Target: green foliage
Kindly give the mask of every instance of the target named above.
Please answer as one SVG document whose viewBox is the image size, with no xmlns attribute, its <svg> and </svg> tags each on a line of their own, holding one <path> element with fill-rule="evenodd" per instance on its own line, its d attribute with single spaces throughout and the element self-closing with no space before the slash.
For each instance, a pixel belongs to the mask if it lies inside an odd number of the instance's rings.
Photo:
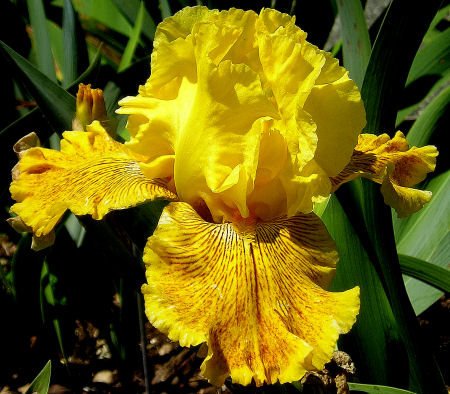
<svg viewBox="0 0 450 394">
<path fill-rule="evenodd" d="M 396 376 L 387 376 L 385 381 L 375 380 L 377 383 L 411 389 L 417 392 L 446 392 L 439 371 L 431 354 L 421 341 L 417 322 L 403 285 L 392 226 L 391 214 L 383 202 L 377 186 L 372 182 L 364 180 L 359 184 L 347 185 L 337 194 L 358 235 L 361 240 L 378 275 L 373 281 L 371 287 L 377 282 L 382 286 L 388 300 L 390 309 L 384 313 L 386 322 L 393 317 L 395 322 L 381 342 L 386 346 L 385 354 L 386 362 L 380 368 L 388 373 L 395 370 Z M 367 114 L 367 122 L 366 131 L 375 134 L 394 131 L 398 100 L 405 85 L 410 66 L 432 19 L 439 8 L 439 1 L 429 3 L 425 11 L 420 5 L 413 5 L 405 1 L 394 1 L 387 12 L 373 47 L 361 90 Z M 361 332 L 361 342 L 371 341 L 371 332 L 382 330 L 384 323 Z M 366 355 L 360 362 L 369 363 Z M 371 286 L 366 281 L 365 286 Z"/>
<path fill-rule="evenodd" d="M 51 361 L 48 361 L 47 363 L 41 371 L 33 381 L 28 389 L 27 388 L 26 394 L 31 394 L 35 393 L 42 394 L 47 394 L 49 387 L 50 380 L 51 374 Z"/>
<path fill-rule="evenodd" d="M 372 394 L 414 394 L 412 391 L 404 390 L 386 386 L 378 385 L 365 384 L 353 383 L 349 383 L 349 388 L 351 393 L 354 392 Z"/>
<path fill-rule="evenodd" d="M 141 32 L 143 24 L 145 7 L 143 2 L 141 1 L 138 14 L 136 18 L 134 26 L 130 36 L 130 38 L 127 44 L 120 63 L 118 68 L 118 72 L 122 71 L 130 65 L 136 49 Z"/>
<path fill-rule="evenodd" d="M 344 65 L 350 72 L 350 76 L 355 82 L 359 88 L 361 88 L 371 51 L 371 45 L 363 10 L 359 0 L 343 1 L 345 0 L 338 0 L 337 3 L 339 10 L 339 15 L 342 26 L 343 55 Z"/>
<path fill-rule="evenodd" d="M 230 4 L 220 1 L 187 1 L 57 0 L 50 2 L 30 0 L 23 3 L 7 0 L 11 8 L 29 28 L 28 49 L 18 36 L 0 36 L 0 58 L 8 68 L 5 74 L 13 86 L 3 94 L 10 104 L 29 103 L 23 110 L 12 107 L 10 116 L 15 120 L 0 131 L 1 154 L 9 161 L 2 169 L 0 232 L 8 234 L 17 246 L 9 271 L 1 275 L 0 300 L 17 323 L 1 329 L 2 338 L 10 338 L 5 351 L 12 361 L 2 372 L 6 376 L 21 364 L 12 344 L 24 343 L 41 331 L 51 332 L 45 340 L 46 354 L 57 366 L 64 358 L 71 374 L 67 359 L 73 350 L 73 326 L 75 320 L 91 319 L 96 321 L 125 382 L 132 383 L 131 367 L 142 363 L 136 344 L 143 338 L 142 309 L 138 294 L 145 279 L 140 257 L 147 238 L 155 228 L 164 203 L 151 203 L 123 212 L 114 212 L 103 222 L 67 215 L 57 228 L 57 242 L 52 248 L 36 253 L 30 251 L 31 236 L 15 235 L 5 223 L 11 201 L 8 194 L 9 172 L 16 161 L 11 149 L 15 141 L 31 131 L 36 131 L 45 147 L 51 135 L 70 129 L 75 109 L 75 92 L 79 81 L 103 89 L 112 128 L 117 128 L 118 138 L 127 139 L 126 117 L 114 114 L 119 98 L 135 94 L 150 74 L 150 53 L 157 23 L 187 5 L 205 4 L 210 7 L 227 8 Z M 404 0 L 393 0 L 382 21 L 368 31 L 361 1 L 339 0 L 322 5 L 321 13 L 298 2 L 231 3 L 234 7 L 258 9 L 272 5 L 284 12 L 293 11 L 300 26 L 309 32 L 309 40 L 321 47 L 337 14 L 342 27 L 334 52 L 339 56 L 362 91 L 368 119 L 367 132 L 393 134 L 399 124 L 412 145 L 436 144 L 440 152 L 437 171 L 420 186 L 433 192 L 433 199 L 420 212 L 400 220 L 383 204 L 377 184 L 358 180 L 342 187 L 335 196 L 314 209 L 326 224 L 339 249 L 340 261 L 332 290 L 344 290 L 357 285 L 361 290 L 361 312 L 353 330 L 341 339 L 339 347 L 351 355 L 356 364 L 359 383 L 350 384 L 350 391 L 372 393 L 437 393 L 446 392 L 438 367 L 420 337 L 416 315 L 428 309 L 450 286 L 450 275 L 448 270 L 450 213 L 448 208 L 449 176 L 444 141 L 450 91 L 448 65 L 450 45 L 447 16 L 450 5 L 439 9 L 440 1 L 430 0 L 426 6 Z M 50 361 L 33 382 L 29 390 L 45 394 L 49 388 Z M 280 385 L 275 390 L 288 392 L 288 388 Z M 376 41 L 370 42 L 374 28 Z"/>
<path fill-rule="evenodd" d="M 446 269 L 447 277 L 447 281 L 449 275 L 448 266 L 449 244 L 449 228 L 450 214 L 448 208 L 448 198 L 450 187 L 450 171 L 446 171 L 430 180 L 424 186 L 433 193 L 433 203 L 425 206 L 423 210 L 410 217 L 402 219 L 394 218 L 394 227 L 398 252 L 407 255 L 424 260 L 442 267 Z M 442 292 L 421 282 L 411 278 L 405 278 L 405 284 L 409 297 L 416 314 L 418 314 L 424 311 L 442 296 Z"/>
</svg>

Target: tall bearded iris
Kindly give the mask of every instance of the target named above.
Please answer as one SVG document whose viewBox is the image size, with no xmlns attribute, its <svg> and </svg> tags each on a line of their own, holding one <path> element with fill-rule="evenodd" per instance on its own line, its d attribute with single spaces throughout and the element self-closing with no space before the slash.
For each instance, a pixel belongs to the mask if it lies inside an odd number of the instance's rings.
<svg viewBox="0 0 450 394">
<path fill-rule="evenodd" d="M 187 8 L 162 22 L 157 29 L 151 63 L 151 76 L 136 96 L 123 99 L 118 113 L 129 115 L 127 127 L 132 139 L 123 145 L 112 139 L 97 120 L 84 131 L 65 131 L 60 151 L 31 146 L 38 143 L 33 135 L 15 145 L 20 159 L 10 191 L 17 203 L 10 209 L 19 216 L 11 221 L 18 228 L 32 230 L 37 246 L 50 244 L 53 229 L 67 208 L 77 215 L 89 214 L 97 220 L 112 210 L 125 208 L 157 198 L 173 200 L 164 210 L 154 234 L 149 239 L 143 255 L 148 283 L 143 286 L 147 315 L 152 324 L 185 347 L 206 343 L 209 350 L 201 371 L 213 384 L 220 385 L 228 376 L 243 385 L 293 381 L 301 378 L 306 371 L 320 369 L 330 358 L 339 334 L 349 331 L 359 311 L 359 287 L 338 294 L 326 291 L 334 274 L 338 256 L 336 247 L 320 219 L 312 211 L 314 203 L 323 201 L 344 182 L 364 175 L 380 183 L 385 199 L 402 217 L 418 210 L 432 197 L 430 193 L 409 188 L 434 169 L 437 152 L 434 147 L 410 148 L 400 132 L 393 138 L 360 133 L 366 122 L 359 90 L 336 59 L 306 41 L 306 34 L 295 25 L 292 17 L 266 8 L 259 14 L 235 9 L 220 12 L 202 7 Z"/>
</svg>

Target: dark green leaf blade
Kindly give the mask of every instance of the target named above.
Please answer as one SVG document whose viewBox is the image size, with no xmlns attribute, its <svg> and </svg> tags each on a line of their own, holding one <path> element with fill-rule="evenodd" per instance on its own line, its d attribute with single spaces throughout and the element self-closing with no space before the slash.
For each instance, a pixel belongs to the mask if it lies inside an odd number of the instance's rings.
<svg viewBox="0 0 450 394">
<path fill-rule="evenodd" d="M 51 372 L 51 362 L 50 359 L 41 371 L 33 381 L 27 390 L 25 394 L 32 394 L 36 393 L 41 394 L 47 394 L 48 392 L 50 382 Z"/>
<path fill-rule="evenodd" d="M 337 3 L 339 10 L 339 16 L 342 28 L 343 55 L 345 68 L 349 71 L 350 76 L 355 82 L 360 89 L 363 82 L 364 76 L 371 52 L 371 45 L 364 14 L 360 0 L 338 0 Z"/>
<path fill-rule="evenodd" d="M 407 366 L 407 355 L 401 348 L 397 326 L 380 274 L 376 270 L 352 225 L 350 223 L 341 205 L 335 196 L 331 196 L 322 218 L 330 234 L 335 241 L 339 252 L 339 260 L 336 276 L 332 283 L 330 290 L 335 291 L 343 291 L 356 286 L 360 286 L 361 296 L 361 302 L 360 313 L 354 326 L 348 334 L 342 336 L 339 341 L 339 349 L 346 351 L 351 357 L 357 367 L 357 376 L 361 381 L 400 386 L 407 384 L 407 375 L 398 368 L 394 371 L 392 366 L 397 364 L 403 368 Z"/>
<path fill-rule="evenodd" d="M 450 211 L 448 208 L 448 197 L 450 189 L 450 170 L 432 179 L 426 183 L 425 188 L 433 193 L 433 197 L 430 203 L 426 204 L 422 210 L 409 217 L 401 219 L 394 217 L 395 233 L 397 241 L 397 252 L 418 258 L 440 266 L 446 268 L 448 267 L 448 258 L 450 251 L 449 233 Z M 425 310 L 442 296 L 442 292 L 438 290 L 412 278 L 406 278 L 405 283 L 408 294 L 413 306 L 415 313 L 418 314 Z"/>
<path fill-rule="evenodd" d="M 50 40 L 47 28 L 47 21 L 42 0 L 27 0 L 28 10 L 36 48 L 37 63 L 40 70 L 50 79 L 55 82 L 57 81 L 53 57 L 51 50 Z"/>
<path fill-rule="evenodd" d="M 132 62 L 133 57 L 138 43 L 141 32 L 144 16 L 145 7 L 143 1 L 141 1 L 138 14 L 133 29 L 121 60 L 120 64 L 118 68 L 118 72 L 120 72 L 127 68 Z"/>
<path fill-rule="evenodd" d="M 37 132 L 42 142 L 48 139 L 52 133 L 51 127 L 49 127 L 44 117 L 40 108 L 35 108 L 12 123 L 2 130 L 0 132 L 0 142 L 5 146 L 7 145 L 11 146 L 22 136 L 24 132 L 33 130 L 33 131 Z M 100 64 L 101 56 L 100 47 L 90 66 L 83 72 L 81 76 L 68 87 L 70 89 L 78 86 L 79 83 L 86 83 L 95 80 Z"/>
<path fill-rule="evenodd" d="M 394 131 L 398 100 L 406 81 L 410 66 L 430 23 L 439 7 L 441 1 L 431 0 L 424 8 L 420 3 L 403 0 L 396 0 L 391 3 L 373 48 L 362 89 L 362 96 L 366 105 L 367 121 L 366 131 L 376 133 Z M 363 192 L 361 198 L 364 228 L 358 230 L 365 232 L 370 240 L 370 245 L 365 245 L 377 270 L 379 270 L 397 325 L 401 340 L 397 343 L 408 354 L 409 367 L 402 373 L 407 373 L 409 381 L 407 386 L 398 386 L 420 392 L 446 393 L 445 386 L 435 361 L 426 346 L 421 342 L 415 315 L 407 296 L 403 282 L 395 244 L 390 210 L 384 203 L 379 192 L 379 186 L 363 178 Z M 349 192 L 348 187 L 341 196 L 345 202 L 345 192 Z M 346 206 L 346 210 L 355 208 Z M 383 385 L 387 382 L 375 382 Z M 395 369 L 398 365 L 390 366 Z M 366 340 L 371 340 L 368 336 Z"/>
<path fill-rule="evenodd" d="M 56 303 L 54 288 L 57 281 L 57 278 L 49 272 L 49 266 L 47 260 L 45 259 L 42 267 L 40 281 L 40 290 L 41 310 L 42 320 L 45 324 L 48 306 L 55 307 Z M 63 338 L 60 326 L 60 322 L 57 316 L 52 316 L 51 318 L 62 356 L 67 364 L 67 360 Z"/>
<path fill-rule="evenodd" d="M 44 114 L 56 131 L 60 133 L 65 130 L 70 130 L 73 116 L 74 116 L 76 104 L 76 99 L 57 84 L 52 81 L 37 69 L 29 62 L 4 43 L 0 41 L 1 51 L 10 62 L 17 73 L 20 77 L 21 82 L 25 85 L 37 103 Z"/>
<path fill-rule="evenodd" d="M 400 389 L 393 387 L 378 385 L 355 383 L 348 382 L 350 393 L 355 392 L 359 393 L 376 394 L 416 394 L 411 391 Z"/>
<path fill-rule="evenodd" d="M 411 256 L 399 254 L 399 260 L 402 272 L 406 275 L 408 275 L 433 286 L 445 292 L 450 292 L 450 271 L 439 266 Z"/>
<path fill-rule="evenodd" d="M 407 140 L 411 145 L 420 147 L 428 144 L 428 142 L 436 129 L 441 125 L 444 126 L 444 115 L 448 114 L 450 102 L 450 86 L 444 90 L 427 105 L 423 112 L 414 123 L 407 135 Z"/>
<path fill-rule="evenodd" d="M 390 6 L 374 45 L 361 92 L 367 111 L 367 125 L 365 131 L 378 134 L 387 131 L 393 131 L 400 97 L 413 60 L 431 21 L 436 13 L 440 4 L 440 0 L 430 0 L 425 8 L 419 3 L 403 0 L 395 0 Z"/>
<path fill-rule="evenodd" d="M 159 0 L 159 6 L 161 13 L 162 19 L 169 17 L 173 14 L 172 13 L 168 0 Z"/>
<path fill-rule="evenodd" d="M 450 39 L 450 27 L 443 32 L 438 34 L 434 39 L 418 52 L 412 64 L 407 80 L 406 85 L 417 79 L 423 76 L 431 74 L 441 74 L 449 71 Z"/>
<path fill-rule="evenodd" d="M 89 65 L 88 54 L 86 44 L 84 37 L 84 32 L 78 19 L 72 4 L 71 0 L 64 0 L 63 13 L 63 36 L 64 44 L 63 79 L 63 86 L 68 87 Z"/>
<path fill-rule="evenodd" d="M 137 19 L 139 7 L 139 0 L 113 0 L 117 7 L 132 25 L 134 24 Z M 153 19 L 146 9 L 144 12 L 144 18 L 142 26 L 142 34 L 152 41 L 153 41 L 156 29 L 156 25 Z"/>
<path fill-rule="evenodd" d="M 98 22 L 118 33 L 128 36 L 131 31 L 131 25 L 117 8 L 115 4 L 112 0 L 78 0 L 73 2 L 73 5 L 78 14 L 83 16 L 83 21 L 90 22 L 90 18 L 95 19 L 95 23 Z M 55 0 L 51 3 L 56 6 L 63 6 L 63 0 Z M 104 31 L 104 27 L 100 29 Z"/>
</svg>

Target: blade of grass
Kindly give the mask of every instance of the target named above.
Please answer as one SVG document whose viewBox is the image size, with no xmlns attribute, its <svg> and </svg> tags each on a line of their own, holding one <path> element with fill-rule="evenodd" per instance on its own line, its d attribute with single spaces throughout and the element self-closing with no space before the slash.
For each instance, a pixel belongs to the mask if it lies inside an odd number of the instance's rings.
<svg viewBox="0 0 450 394">
<path fill-rule="evenodd" d="M 94 19 L 110 29 L 128 37 L 131 33 L 132 27 L 130 23 L 126 19 L 118 9 L 112 0 L 78 0 L 73 2 L 73 5 L 78 14 L 83 16 L 82 22 L 89 21 L 89 17 Z M 54 4 L 52 5 L 63 7 L 63 0 L 58 0 L 51 3 Z"/>
<path fill-rule="evenodd" d="M 33 381 L 25 393 L 26 394 L 32 394 L 36 393 L 41 394 L 46 394 L 48 393 L 51 375 L 51 363 L 50 359 L 41 371 Z"/>
<path fill-rule="evenodd" d="M 422 97 L 416 98 L 416 102 L 406 107 L 399 110 L 397 114 L 396 122 L 396 126 L 401 124 L 409 116 L 419 109 L 420 106 L 425 102 L 430 101 L 435 94 L 448 86 L 450 82 L 450 73 L 444 73 L 443 77 L 438 79 L 437 81 L 432 84 L 428 91 L 423 93 Z M 420 83 L 420 80 L 417 82 Z M 432 75 L 433 80 L 434 79 Z"/>
<path fill-rule="evenodd" d="M 121 36 L 117 34 L 113 34 L 92 19 L 89 19 L 83 23 L 83 27 L 89 39 L 88 42 L 97 47 L 102 43 L 104 46 L 102 63 L 106 62 L 116 66 L 120 63 L 120 59 L 125 49 L 126 44 Z"/>
<path fill-rule="evenodd" d="M 47 20 L 47 27 L 50 39 L 52 54 L 53 54 L 55 69 L 57 80 L 62 80 L 62 75 L 61 70 L 63 62 L 64 56 L 62 33 L 61 27 L 52 21 Z"/>
<path fill-rule="evenodd" d="M 408 142 L 412 145 L 421 147 L 422 146 L 427 145 L 430 138 L 441 122 L 444 122 L 444 115 L 448 113 L 450 102 L 450 86 L 444 90 L 427 105 L 423 112 L 414 123 L 407 135 Z"/>
<path fill-rule="evenodd" d="M 145 316 L 144 310 L 145 310 L 142 293 L 136 293 L 137 300 L 138 314 L 139 323 L 140 341 L 140 347 L 142 358 L 142 364 L 143 368 L 144 380 L 146 391 L 144 393 L 149 394 L 150 390 L 150 385 L 148 368 L 147 353 L 146 344 L 147 344 L 145 332 L 145 320 L 144 316 Z"/>
<path fill-rule="evenodd" d="M 140 3 L 138 14 L 133 29 L 121 60 L 120 64 L 118 68 L 118 72 L 122 71 L 131 65 L 132 61 L 139 39 L 141 32 L 144 16 L 145 7 L 143 0 Z"/>
<path fill-rule="evenodd" d="M 88 54 L 83 30 L 73 7 L 71 0 L 64 0 L 63 13 L 63 20 L 62 24 L 64 47 L 64 58 L 62 66 L 63 80 L 63 87 L 68 87 L 89 65 Z"/>
<path fill-rule="evenodd" d="M 0 141 L 4 146 L 9 145 L 11 146 L 15 142 L 28 130 L 37 132 L 41 140 L 42 141 L 46 141 L 53 132 L 51 128 L 47 124 L 40 108 L 35 108 L 28 113 L 15 121 L 2 130 L 0 132 Z M 99 48 L 96 55 L 88 69 L 75 81 L 68 87 L 70 89 L 78 86 L 79 83 L 90 81 L 96 78 L 96 74 L 100 68 L 101 53 Z"/>
<path fill-rule="evenodd" d="M 87 69 L 74 81 L 70 83 L 70 84 L 66 89 L 74 92 L 74 93 L 78 91 L 78 85 L 81 83 L 95 82 L 95 81 L 100 70 L 102 55 L 101 51 L 102 49 L 102 44 L 98 48 L 96 53 L 91 63 Z"/>
<path fill-rule="evenodd" d="M 40 281 L 41 293 L 41 310 L 42 320 L 45 324 L 46 318 L 46 314 L 47 304 L 54 308 L 56 305 L 56 301 L 54 293 L 54 287 L 57 281 L 56 277 L 50 273 L 48 263 L 45 259 L 42 268 Z M 52 317 L 52 322 L 56 335 L 59 346 L 64 360 L 66 365 L 68 365 L 64 344 L 61 331 L 59 319 L 55 316 Z"/>
<path fill-rule="evenodd" d="M 80 224 L 76 217 L 72 214 L 70 214 L 64 224 L 67 230 L 73 241 L 79 249 L 83 241 L 86 231 L 84 227 Z"/>
<path fill-rule="evenodd" d="M 350 76 L 355 82 L 360 89 L 362 85 L 366 68 L 369 61 L 371 50 L 371 44 L 364 14 L 360 0 L 337 0 L 342 31 L 343 54 L 344 66 L 349 72 Z"/>
<path fill-rule="evenodd" d="M 133 25 L 137 19 L 139 7 L 139 0 L 113 0 L 118 9 L 119 9 L 126 18 L 131 25 Z M 147 10 L 145 8 L 144 13 L 144 18 L 142 26 L 142 34 L 150 40 L 153 41 L 156 29 L 156 25 L 153 19 Z"/>
<path fill-rule="evenodd" d="M 435 29 L 440 22 L 447 19 L 450 12 L 450 3 L 449 5 L 442 7 L 437 13 L 430 24 L 429 28 L 424 38 L 424 42 L 426 42 L 426 43 L 434 38 L 435 34 L 439 34 L 439 30 Z"/>
<path fill-rule="evenodd" d="M 408 275 L 428 284 L 435 287 L 440 290 L 446 292 L 450 292 L 450 271 L 441 267 L 420 259 L 410 256 L 399 254 L 399 260 L 402 272 L 406 275 Z"/>
<path fill-rule="evenodd" d="M 7 160 L 14 160 L 16 159 L 12 152 L 12 146 L 18 139 L 28 132 L 33 131 L 39 135 L 41 142 L 45 142 L 52 134 L 53 130 L 47 120 L 43 115 L 41 108 L 35 108 L 31 111 L 0 131 L 0 141 L 3 147 L 9 147 L 11 154 L 10 158 Z M 79 83 L 91 82 L 95 79 L 99 69 L 101 61 L 101 46 L 97 52 L 91 64 L 81 76 L 69 86 L 69 90 L 73 88 L 73 93 L 77 92 L 77 87 Z M 1 175 L 5 178 L 10 176 L 10 168 L 5 166 L 4 166 Z M 0 190 L 0 195 L 3 196 L 8 193 L 8 185 L 4 185 L 4 189 Z M 45 96 L 41 100 L 46 101 Z"/>
<path fill-rule="evenodd" d="M 27 0 L 27 3 L 31 26 L 33 31 L 33 36 L 36 48 L 36 54 L 38 67 L 48 78 L 54 82 L 57 82 L 53 58 L 51 48 L 49 36 L 47 28 L 47 21 L 42 0 Z"/>
<path fill-rule="evenodd" d="M 424 35 L 440 4 L 440 0 L 430 0 L 426 7 L 404 0 L 398 0 L 391 3 L 373 48 L 362 90 L 362 95 L 367 110 L 367 121 L 366 132 L 381 133 L 387 131 L 393 131 L 396 117 L 397 105 L 413 60 L 422 41 Z"/>
<path fill-rule="evenodd" d="M 348 382 L 350 393 L 355 392 L 359 393 L 376 394 L 415 394 L 414 392 L 393 387 L 378 385 L 355 383 Z"/>
<path fill-rule="evenodd" d="M 162 19 L 172 16 L 172 13 L 168 0 L 159 0 L 159 6 L 161 13 L 161 15 Z"/>
<path fill-rule="evenodd" d="M 450 43 L 450 28 L 447 28 L 444 32 L 440 33 L 422 49 L 417 53 L 408 76 L 406 84 L 407 85 L 425 75 L 434 74 L 441 74 L 449 71 Z"/>
<path fill-rule="evenodd" d="M 73 116 L 74 116 L 76 104 L 76 99 L 61 87 L 50 79 L 36 68 L 29 62 L 4 43 L 0 41 L 0 46 L 7 60 L 12 64 L 14 69 L 21 81 L 26 87 L 36 101 L 40 108 L 55 130 L 60 133 L 65 130 L 70 130 Z"/>
</svg>

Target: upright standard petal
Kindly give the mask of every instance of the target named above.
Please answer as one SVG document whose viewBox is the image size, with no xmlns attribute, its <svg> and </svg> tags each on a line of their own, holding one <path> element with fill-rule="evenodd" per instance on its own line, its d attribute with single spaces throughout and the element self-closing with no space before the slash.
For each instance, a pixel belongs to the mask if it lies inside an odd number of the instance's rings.
<svg viewBox="0 0 450 394">
<path fill-rule="evenodd" d="M 11 211 L 17 214 L 26 226 L 30 227 L 37 238 L 49 234 L 67 209 L 78 215 L 90 214 L 95 219 L 100 219 L 111 210 L 126 208 L 158 197 L 170 199 L 176 199 L 175 195 L 166 188 L 166 180 L 150 179 L 143 175 L 139 163 L 147 159 L 132 152 L 123 145 L 113 140 L 97 121 L 87 127 L 88 132 L 70 131 L 64 133 L 60 151 L 37 147 L 25 150 L 18 164 L 18 173 L 10 188 L 12 198 L 18 202 L 11 207 Z"/>
<path fill-rule="evenodd" d="M 306 41 L 306 34 L 295 25 L 295 18 L 270 9 L 263 9 L 259 15 L 254 12 L 232 9 L 225 11 L 209 10 L 204 7 L 188 7 L 160 23 L 155 34 L 155 47 L 152 57 L 152 73 L 145 85 L 141 86 L 137 97 L 127 97 L 121 101 L 122 108 L 118 112 L 129 115 L 128 126 L 131 136 L 129 148 L 153 160 L 152 174 L 165 174 L 173 168 L 174 183 L 180 199 L 196 207 L 206 206 L 215 222 L 229 221 L 238 215 L 245 217 L 256 216 L 265 220 L 286 214 L 290 216 L 298 212 L 310 213 L 314 203 L 329 195 L 331 188 L 329 177 L 338 174 L 349 161 L 359 133 L 365 124 L 365 114 L 358 89 L 335 59 Z M 269 139 L 275 143 L 279 156 L 260 153 Z M 161 163 L 154 161 L 159 156 L 165 156 Z"/>
<path fill-rule="evenodd" d="M 339 334 L 347 332 L 355 321 L 359 308 L 359 287 L 340 293 L 330 293 L 325 290 L 333 276 L 338 256 L 335 246 L 320 219 L 313 214 L 299 214 L 288 219 L 282 218 L 269 223 L 256 222 L 250 219 L 235 223 L 217 224 L 206 222 L 186 203 L 170 203 L 164 210 L 154 235 L 150 237 L 144 252 L 148 284 L 143 286 L 147 316 L 153 325 L 184 346 L 196 345 L 206 341 L 209 353 L 202 365 L 202 372 L 214 385 L 221 385 L 229 375 L 234 382 L 247 385 L 253 380 L 257 384 L 294 381 L 300 379 L 306 371 L 320 369 L 330 358 Z"/>
<path fill-rule="evenodd" d="M 343 183 L 359 177 L 365 177 L 382 184 L 381 190 L 386 203 L 395 209 L 399 217 L 405 217 L 421 209 L 431 198 L 431 192 L 414 189 L 410 188 L 425 179 L 427 173 L 434 171 L 438 151 L 434 146 L 414 147 L 410 148 L 402 132 L 398 131 L 392 140 L 386 133 L 379 136 L 368 134 L 361 134 L 349 164 L 337 176 L 330 178 L 333 185 L 333 192 Z"/>
</svg>

